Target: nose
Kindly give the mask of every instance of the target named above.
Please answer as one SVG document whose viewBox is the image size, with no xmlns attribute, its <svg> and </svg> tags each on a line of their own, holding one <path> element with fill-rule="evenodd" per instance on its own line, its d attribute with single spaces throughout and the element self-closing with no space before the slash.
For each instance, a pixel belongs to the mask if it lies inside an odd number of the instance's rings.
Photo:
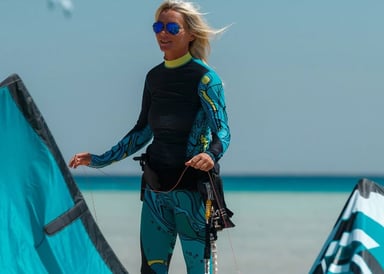
<svg viewBox="0 0 384 274">
<path fill-rule="evenodd" d="M 166 31 L 165 27 L 163 30 L 156 34 L 158 37 L 167 37 L 171 35 Z"/>
</svg>

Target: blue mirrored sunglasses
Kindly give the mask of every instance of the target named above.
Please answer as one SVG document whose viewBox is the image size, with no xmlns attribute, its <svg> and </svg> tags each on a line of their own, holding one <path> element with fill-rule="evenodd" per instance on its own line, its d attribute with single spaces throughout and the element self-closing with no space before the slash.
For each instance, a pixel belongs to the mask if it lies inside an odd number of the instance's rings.
<svg viewBox="0 0 384 274">
<path fill-rule="evenodd" d="M 162 22 L 158 21 L 154 23 L 152 27 L 153 27 L 153 31 L 157 34 L 164 30 L 164 26 L 166 30 L 166 31 L 171 34 L 174 35 L 178 34 L 180 30 L 180 26 L 176 23 L 174 22 L 170 22 L 166 24 L 165 24 Z"/>
</svg>

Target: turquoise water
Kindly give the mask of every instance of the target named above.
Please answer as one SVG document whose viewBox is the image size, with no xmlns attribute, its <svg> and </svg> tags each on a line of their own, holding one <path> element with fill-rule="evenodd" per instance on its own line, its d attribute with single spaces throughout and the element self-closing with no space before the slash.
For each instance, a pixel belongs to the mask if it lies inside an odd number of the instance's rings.
<svg viewBox="0 0 384 274">
<path fill-rule="evenodd" d="M 350 192 L 360 179 L 367 178 L 380 184 L 384 184 L 384 177 L 376 176 L 364 177 L 360 176 L 223 176 L 224 188 L 227 191 L 272 191 L 295 192 Z M 74 179 L 82 190 L 130 190 L 135 191 L 140 189 L 140 176 L 78 176 Z"/>
<path fill-rule="evenodd" d="M 220 233 L 218 242 L 219 258 L 219 273 L 223 274 L 278 273 L 290 274 L 307 273 L 313 264 L 355 185 L 358 181 L 359 177 L 279 176 L 251 176 L 245 177 L 223 176 L 226 193 L 226 202 L 228 206 L 234 213 L 233 220 L 237 227 Z M 141 203 L 139 198 L 140 184 L 140 176 L 102 176 L 98 177 L 75 177 L 102 232 L 121 261 L 126 267 L 130 273 L 140 273 L 140 249 L 139 234 Z M 186 273 L 180 245 L 177 243 L 171 265 L 171 274 Z M 378 178 L 369 177 L 379 182 L 384 180 Z"/>
<path fill-rule="evenodd" d="M 361 177 L 353 176 L 251 176 L 244 177 L 233 176 L 223 176 L 227 205 L 234 213 L 233 220 L 237 227 L 220 233 L 218 242 L 219 262 L 219 273 L 223 274 L 278 273 L 291 274 L 308 273 L 333 227 L 347 200 L 354 187 Z M 140 183 L 140 176 L 100 176 L 98 177 L 79 177 L 75 178 L 85 197 L 89 207 L 93 213 L 102 232 L 121 261 L 130 273 L 140 273 L 140 251 L 139 233 L 141 203 L 139 199 Z M 180 245 L 177 243 L 171 265 L 171 274 L 186 273 Z M 371 180 L 383 185 L 384 177 L 374 176 L 367 176 Z"/>
</svg>

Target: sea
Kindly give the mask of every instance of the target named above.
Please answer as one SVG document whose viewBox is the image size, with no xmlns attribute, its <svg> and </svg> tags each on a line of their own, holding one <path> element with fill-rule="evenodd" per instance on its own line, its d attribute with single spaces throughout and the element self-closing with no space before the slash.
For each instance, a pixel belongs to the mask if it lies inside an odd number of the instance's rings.
<svg viewBox="0 0 384 274">
<path fill-rule="evenodd" d="M 304 274 L 309 272 L 350 195 L 360 179 L 366 178 L 383 185 L 384 177 L 376 176 L 366 177 L 350 176 L 223 176 L 225 196 L 227 207 L 235 213 L 232 220 L 237 226 L 219 232 L 217 241 L 218 273 L 223 274 Z M 140 274 L 140 252 L 139 233 L 141 202 L 139 197 L 140 193 L 140 176 L 77 176 L 75 179 L 102 233 L 130 274 Z M 170 267 L 170 274 L 181 274 L 186 273 L 181 248 L 177 241 Z"/>
</svg>

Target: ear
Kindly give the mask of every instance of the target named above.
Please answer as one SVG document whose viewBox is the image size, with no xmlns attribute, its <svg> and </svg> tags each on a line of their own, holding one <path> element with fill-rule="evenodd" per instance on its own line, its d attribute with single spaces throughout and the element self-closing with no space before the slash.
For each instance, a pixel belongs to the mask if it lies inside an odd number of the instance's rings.
<svg viewBox="0 0 384 274">
<path fill-rule="evenodd" d="M 194 35 L 192 34 L 191 33 L 189 41 L 192 42 L 196 39 Z"/>
</svg>

